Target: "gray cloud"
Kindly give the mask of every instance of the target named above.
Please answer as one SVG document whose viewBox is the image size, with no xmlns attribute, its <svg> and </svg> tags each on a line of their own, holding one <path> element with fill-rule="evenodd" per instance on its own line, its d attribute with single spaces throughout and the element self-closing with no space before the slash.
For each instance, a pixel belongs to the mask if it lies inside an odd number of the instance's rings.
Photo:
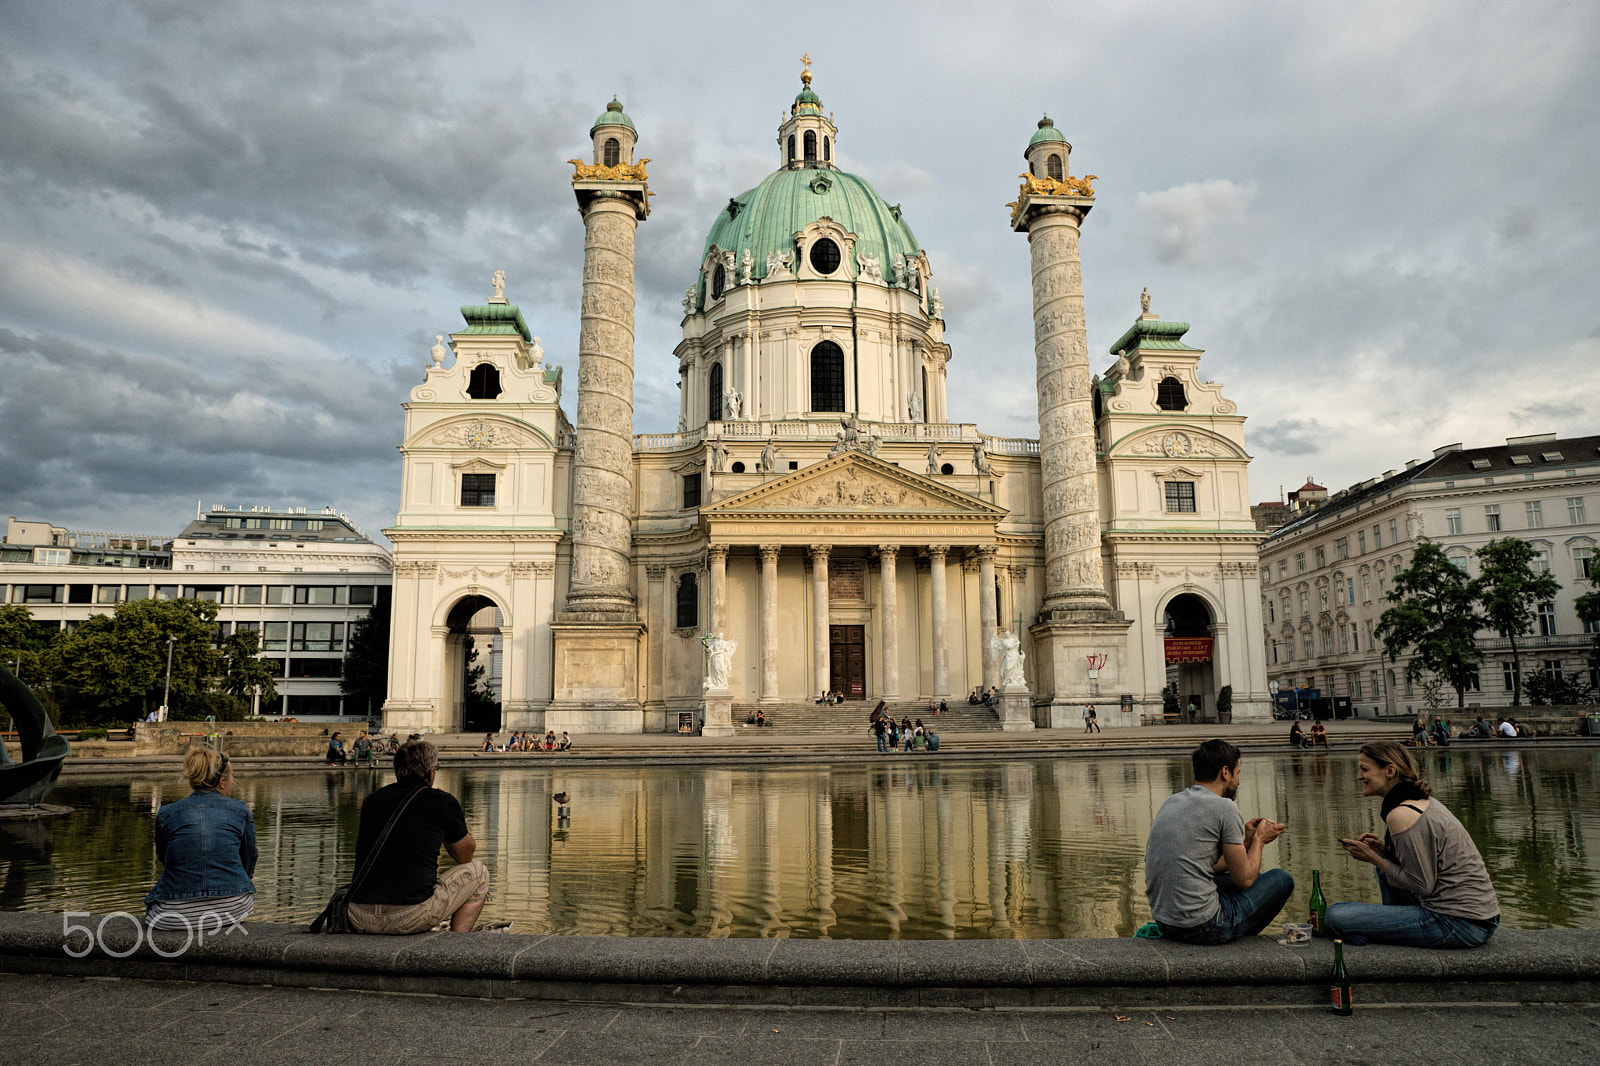
<svg viewBox="0 0 1600 1066">
<path fill-rule="evenodd" d="M 623 31 L 595 39 L 592 8 L 569 0 L 457 10 L 419 0 L 77 3 L 70 21 L 46 0 L 12 0 L 0 16 L 0 510 L 80 525 L 173 528 L 194 501 L 334 504 L 375 529 L 394 517 L 401 401 L 419 378 L 429 345 L 500 269 L 552 362 L 572 370 L 583 237 L 563 160 L 587 153 L 587 126 L 614 91 L 638 123 L 657 198 L 639 237 L 636 428 L 660 432 L 676 425 L 679 304 L 716 211 L 776 165 L 776 118 L 798 87 L 787 13 L 710 0 L 690 16 L 626 2 L 607 14 Z M 1202 367 L 1245 412 L 1258 498 L 1313 471 L 1330 487 L 1359 480 L 1444 444 L 1537 430 L 1592 431 L 1593 414 L 1548 392 L 1587 396 L 1600 384 L 1600 329 L 1579 296 L 1600 289 L 1599 141 L 1592 122 L 1600 12 L 1551 0 L 1448 10 L 1304 3 L 1263 16 L 1254 4 L 1109 6 L 1079 12 L 1052 65 L 1018 77 L 1014 43 L 1036 29 L 1036 10 L 1020 3 L 980 9 L 935 1 L 909 21 L 896 9 L 849 8 L 851 35 L 797 44 L 818 58 L 816 88 L 840 124 L 840 161 L 898 203 L 928 250 L 947 309 L 952 415 L 1004 436 L 1036 434 L 1027 244 L 1005 224 L 1025 142 L 1045 110 L 1073 142 L 1073 172 L 1102 175 L 1082 246 L 1091 349 L 1100 371 L 1148 285 L 1161 315 L 1193 323 L 1187 340 L 1208 350 Z"/>
</svg>

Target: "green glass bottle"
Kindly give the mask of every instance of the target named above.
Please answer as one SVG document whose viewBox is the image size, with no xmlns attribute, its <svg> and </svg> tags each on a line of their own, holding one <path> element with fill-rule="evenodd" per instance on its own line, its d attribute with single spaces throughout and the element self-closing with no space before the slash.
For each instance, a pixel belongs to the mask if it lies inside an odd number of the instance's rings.
<svg viewBox="0 0 1600 1066">
<path fill-rule="evenodd" d="M 1332 1012 L 1337 1015 L 1347 1016 L 1353 1013 L 1351 994 L 1351 985 L 1344 961 L 1342 947 L 1342 939 L 1335 939 L 1334 944 L 1335 953 L 1333 966 L 1330 977 L 1330 996 Z"/>
<path fill-rule="evenodd" d="M 1309 921 L 1312 926 L 1312 932 L 1314 936 L 1325 935 L 1325 918 L 1327 905 L 1320 886 L 1320 870 L 1313 870 L 1312 879 L 1312 889 L 1309 903 L 1310 915 Z"/>
</svg>

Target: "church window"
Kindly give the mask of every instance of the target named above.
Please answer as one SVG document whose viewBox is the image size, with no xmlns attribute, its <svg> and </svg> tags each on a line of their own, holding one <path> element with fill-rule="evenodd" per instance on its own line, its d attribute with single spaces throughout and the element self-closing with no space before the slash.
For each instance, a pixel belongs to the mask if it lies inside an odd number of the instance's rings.
<svg viewBox="0 0 1600 1066">
<path fill-rule="evenodd" d="M 796 157 L 796 144 L 794 135 L 790 134 L 787 140 L 787 160 L 789 164 L 793 164 Z"/>
<path fill-rule="evenodd" d="M 940 473 L 944 475 L 950 475 L 954 473 L 954 469 L 953 464 L 945 463 L 940 466 Z"/>
<path fill-rule="evenodd" d="M 826 238 L 821 238 L 812 245 L 809 256 L 812 267 L 820 274 L 826 275 L 831 274 L 837 270 L 841 261 L 841 255 L 839 247 L 833 240 Z"/>
<path fill-rule="evenodd" d="M 676 595 L 676 627 L 681 628 L 695 628 L 698 624 L 698 592 L 696 576 L 692 573 L 684 573 L 680 578 Z"/>
<path fill-rule="evenodd" d="M 811 410 L 818 412 L 845 412 L 845 388 L 844 357 L 841 347 L 830 341 L 821 341 L 811 350 Z"/>
<path fill-rule="evenodd" d="M 496 399 L 502 391 L 498 371 L 493 365 L 485 363 L 474 367 L 469 377 L 468 394 L 471 399 Z"/>
<path fill-rule="evenodd" d="M 823 158 L 824 162 L 831 162 L 831 139 L 825 135 L 823 138 Z"/>
<path fill-rule="evenodd" d="M 721 421 L 723 417 L 723 396 L 724 376 L 722 363 L 713 363 L 708 376 L 708 421 Z"/>
<path fill-rule="evenodd" d="M 1184 389 L 1182 384 L 1176 377 L 1166 377 L 1159 382 L 1157 394 L 1157 405 L 1159 409 L 1171 411 L 1183 411 L 1188 406 Z"/>
<path fill-rule="evenodd" d="M 1164 483 L 1166 511 L 1170 513 L 1196 513 L 1196 499 L 1193 481 L 1170 481 Z"/>
<path fill-rule="evenodd" d="M 815 165 L 817 158 L 817 140 L 815 131 L 807 130 L 804 134 L 803 140 L 804 162 L 809 166 Z"/>
<path fill-rule="evenodd" d="M 618 166 L 620 162 L 620 142 L 615 138 L 608 138 L 603 147 L 603 164 L 608 167 Z"/>
<path fill-rule="evenodd" d="M 726 271 L 724 266 L 720 264 L 713 271 L 711 290 L 712 288 L 712 299 L 715 300 L 722 297 L 726 284 Z"/>
<path fill-rule="evenodd" d="M 1058 154 L 1052 153 L 1047 157 L 1046 164 L 1046 173 L 1047 177 L 1059 181 L 1063 179 L 1063 169 L 1061 157 Z"/>
<path fill-rule="evenodd" d="M 745 464 L 741 461 L 736 461 L 731 464 L 730 469 L 732 473 L 739 474 L 744 473 L 746 470 Z"/>
<path fill-rule="evenodd" d="M 495 503 L 495 474 L 462 474 L 461 479 L 461 507 L 493 507 Z"/>
<path fill-rule="evenodd" d="M 683 509 L 699 508 L 701 500 L 701 477 L 699 473 L 685 475 L 683 479 Z"/>
</svg>

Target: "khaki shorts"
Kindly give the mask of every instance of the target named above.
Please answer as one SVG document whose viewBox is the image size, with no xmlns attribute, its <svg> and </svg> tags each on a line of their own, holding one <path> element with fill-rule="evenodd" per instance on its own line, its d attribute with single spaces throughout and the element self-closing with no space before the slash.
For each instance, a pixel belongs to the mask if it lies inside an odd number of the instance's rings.
<svg viewBox="0 0 1600 1066">
<path fill-rule="evenodd" d="M 430 899 L 412 905 L 349 904 L 348 910 L 350 925 L 360 933 L 405 935 L 428 931 L 452 916 L 466 903 L 485 903 L 489 894 L 489 872 L 484 862 L 475 860 L 466 864 L 453 867 L 439 876 Z"/>
</svg>

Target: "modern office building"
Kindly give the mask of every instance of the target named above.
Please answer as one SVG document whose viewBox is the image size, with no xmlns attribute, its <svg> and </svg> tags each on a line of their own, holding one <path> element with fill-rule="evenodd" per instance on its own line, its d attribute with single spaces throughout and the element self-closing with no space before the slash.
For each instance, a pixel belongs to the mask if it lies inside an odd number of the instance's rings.
<svg viewBox="0 0 1600 1066">
<path fill-rule="evenodd" d="M 1269 676 L 1281 690 L 1316 689 L 1324 696 L 1349 697 L 1357 714 L 1410 714 L 1426 705 L 1422 691 L 1406 677 L 1407 657 L 1389 663 L 1374 633 L 1395 573 L 1406 566 L 1420 537 L 1432 540 L 1471 575 L 1478 573 L 1474 552 L 1489 541 L 1516 535 L 1537 549 L 1536 566 L 1551 573 L 1563 587 L 1555 599 L 1539 606 L 1532 633 L 1518 639 L 1523 671 L 1593 675 L 1587 659 L 1593 629 L 1578 620 L 1573 600 L 1592 589 L 1586 578 L 1600 535 L 1600 436 L 1566 438 L 1541 434 L 1509 438 L 1503 445 L 1465 449 L 1460 443 L 1439 447 L 1431 456 L 1332 494 L 1310 483 L 1290 499 L 1294 515 L 1261 544 L 1261 610 Z M 1498 706 L 1511 703 L 1514 675 L 1509 640 L 1485 631 L 1478 638 L 1485 655 L 1477 683 L 1467 695 L 1469 705 Z"/>
<path fill-rule="evenodd" d="M 380 708 L 346 707 L 338 685 L 350 627 L 390 594 L 390 553 L 332 509 L 249 507 L 233 510 L 221 505 L 199 515 L 175 536 L 72 531 L 46 522 L 9 519 L 0 552 L 0 602 L 25 605 L 42 627 L 71 629 L 93 614 L 110 614 L 121 601 L 190 598 L 219 603 L 217 640 L 249 628 L 261 632 L 263 655 L 275 665 L 279 701 L 258 708 L 258 714 L 313 718 L 376 716 Z"/>
</svg>

